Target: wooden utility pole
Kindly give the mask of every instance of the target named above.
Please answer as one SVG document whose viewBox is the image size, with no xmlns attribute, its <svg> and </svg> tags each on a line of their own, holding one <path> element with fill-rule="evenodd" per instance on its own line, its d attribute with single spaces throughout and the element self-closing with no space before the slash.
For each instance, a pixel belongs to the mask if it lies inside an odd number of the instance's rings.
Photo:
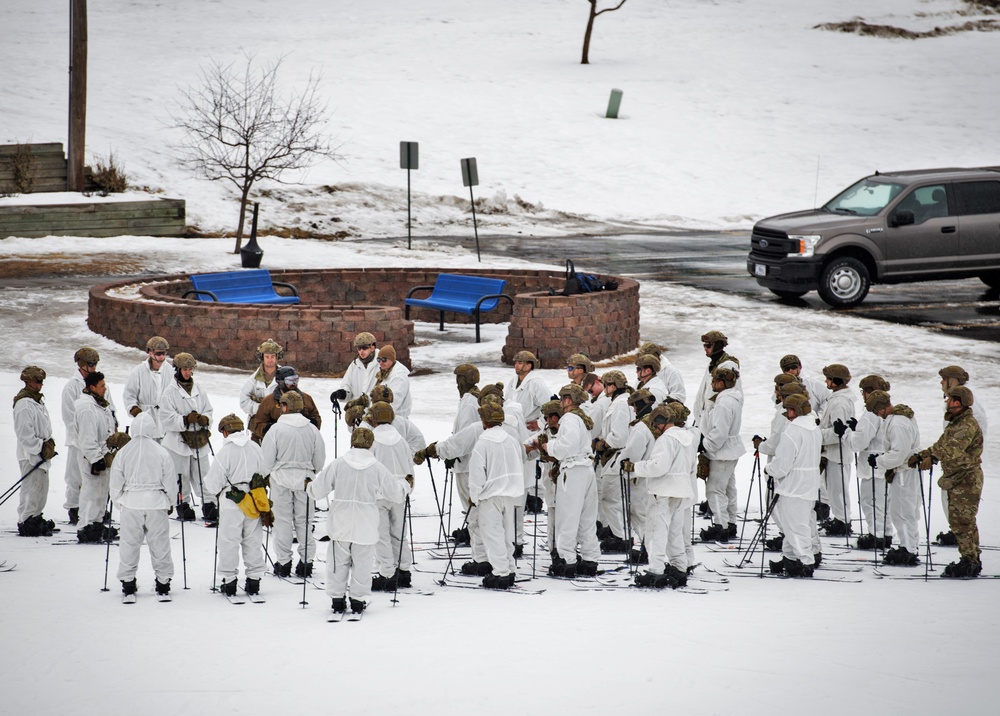
<svg viewBox="0 0 1000 716">
<path fill-rule="evenodd" d="M 84 176 L 86 128 L 87 70 L 88 42 L 87 7 L 86 0 L 70 0 L 70 47 L 68 145 L 67 151 L 68 167 L 68 191 L 83 191 L 85 187 Z"/>
</svg>

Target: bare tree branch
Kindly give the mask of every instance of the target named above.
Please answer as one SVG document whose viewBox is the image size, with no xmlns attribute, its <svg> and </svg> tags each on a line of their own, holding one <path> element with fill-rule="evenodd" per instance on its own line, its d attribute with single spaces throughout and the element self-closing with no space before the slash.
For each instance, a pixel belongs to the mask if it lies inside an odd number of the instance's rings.
<svg viewBox="0 0 1000 716">
<path fill-rule="evenodd" d="M 594 24 L 596 17 L 607 12 L 612 12 L 621 8 L 628 0 L 621 0 L 615 7 L 608 7 L 600 10 L 596 9 L 598 0 L 587 0 L 590 5 L 588 20 L 585 32 L 582 55 L 581 64 L 589 64 L 589 52 L 590 42 Z"/>
</svg>

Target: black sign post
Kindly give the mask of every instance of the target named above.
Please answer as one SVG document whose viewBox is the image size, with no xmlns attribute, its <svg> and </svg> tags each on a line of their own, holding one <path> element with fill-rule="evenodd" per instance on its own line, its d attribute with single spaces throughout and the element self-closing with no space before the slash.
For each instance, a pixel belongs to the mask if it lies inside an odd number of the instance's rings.
<svg viewBox="0 0 1000 716">
<path fill-rule="evenodd" d="M 408 235 L 408 249 L 412 248 L 411 244 L 412 240 L 411 199 L 411 190 L 410 171 L 419 169 L 418 147 L 418 143 L 414 142 L 400 141 L 400 168 L 407 170 L 407 211 L 408 219 L 407 223 Z"/>
<path fill-rule="evenodd" d="M 463 185 L 470 188 L 470 199 L 472 207 L 472 212 L 477 252 L 477 260 L 481 261 L 480 249 L 473 191 L 472 187 L 476 186 L 479 182 L 478 177 L 477 163 L 475 158 L 466 158 L 460 160 L 462 169 Z"/>
</svg>

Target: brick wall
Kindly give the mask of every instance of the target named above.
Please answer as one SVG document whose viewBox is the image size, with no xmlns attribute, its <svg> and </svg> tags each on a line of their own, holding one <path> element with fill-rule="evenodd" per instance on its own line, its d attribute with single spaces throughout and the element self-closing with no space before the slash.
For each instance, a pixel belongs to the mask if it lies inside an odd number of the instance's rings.
<svg viewBox="0 0 1000 716">
<path fill-rule="evenodd" d="M 393 343 L 400 361 L 410 365 L 408 346 L 414 342 L 413 323 L 404 318 L 403 304 L 410 287 L 433 284 L 440 269 L 346 269 L 342 270 L 299 270 L 272 272 L 273 279 L 296 285 L 303 303 L 296 306 L 214 304 L 180 297 L 192 286 L 185 275 L 165 276 L 140 289 L 141 300 L 119 297 L 116 290 L 134 283 L 122 282 L 95 287 L 90 291 L 88 319 L 89 328 L 120 343 L 142 349 L 150 335 L 163 335 L 171 344 L 172 352 L 187 351 L 203 362 L 247 369 L 255 367 L 254 348 L 268 336 L 285 346 L 284 362 L 310 374 L 341 373 L 355 356 L 352 340 L 359 331 L 373 332 L 379 344 Z M 512 270 L 503 272 L 469 269 L 462 274 L 502 277 L 508 281 L 507 292 L 515 297 L 513 315 L 507 302 L 501 302 L 498 310 L 483 316 L 483 322 L 511 322 L 501 359 L 509 365 L 517 352 L 526 348 L 536 354 L 545 368 L 561 368 L 568 354 L 585 351 L 594 361 L 635 350 L 639 340 L 639 283 L 618 277 L 619 290 L 565 297 L 548 295 L 548 289 L 563 286 L 563 272 Z M 437 311 L 413 309 L 411 320 L 438 322 Z M 472 317 L 446 312 L 446 323 L 470 323 Z"/>
</svg>

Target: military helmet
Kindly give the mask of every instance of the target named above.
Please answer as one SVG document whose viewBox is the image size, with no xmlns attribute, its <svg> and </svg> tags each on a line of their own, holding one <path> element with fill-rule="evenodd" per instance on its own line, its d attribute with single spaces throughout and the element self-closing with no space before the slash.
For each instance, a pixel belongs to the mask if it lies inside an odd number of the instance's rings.
<svg viewBox="0 0 1000 716">
<path fill-rule="evenodd" d="M 702 343 L 722 344 L 720 345 L 724 346 L 728 345 L 728 338 L 721 331 L 713 330 L 701 336 Z"/>
<path fill-rule="evenodd" d="M 606 372 L 601 376 L 601 380 L 604 385 L 613 385 L 620 389 L 625 389 L 628 385 L 627 379 L 623 372 L 616 370 L 611 370 Z"/>
<path fill-rule="evenodd" d="M 786 410 L 791 409 L 795 411 L 798 416 L 808 415 L 811 411 L 811 405 L 809 400 L 805 395 L 799 394 L 793 394 L 784 398 L 782 405 Z"/>
<path fill-rule="evenodd" d="M 502 399 L 504 386 L 503 384 L 498 382 L 498 383 L 487 384 L 480 389 L 480 403 L 489 395 L 496 395 Z"/>
<path fill-rule="evenodd" d="M 355 349 L 374 345 L 376 342 L 374 335 L 368 332 L 361 332 L 356 335 L 353 342 Z"/>
<path fill-rule="evenodd" d="M 783 397 L 796 394 L 803 395 L 808 395 L 808 391 L 803 384 L 796 381 L 781 384 L 778 388 L 778 393 Z"/>
<path fill-rule="evenodd" d="M 541 410 L 542 416 L 547 418 L 552 415 L 561 416 L 563 412 L 562 407 L 560 402 L 556 400 L 550 400 L 541 405 Z"/>
<path fill-rule="evenodd" d="M 779 365 L 782 371 L 796 367 L 801 367 L 801 362 L 797 356 L 793 354 L 789 354 L 782 357 L 779 362 Z"/>
<path fill-rule="evenodd" d="M 232 433 L 244 431 L 244 424 L 241 418 L 234 414 L 229 414 L 221 419 L 218 425 L 218 429 L 220 433 L 223 432 Z"/>
<path fill-rule="evenodd" d="M 964 407 L 971 407 L 974 402 L 974 397 L 972 391 L 968 388 L 964 386 L 958 386 L 948 390 L 946 395 L 950 398 L 959 400 Z"/>
<path fill-rule="evenodd" d="M 168 351 L 170 348 L 168 341 L 164 338 L 160 336 L 153 336 L 146 342 L 146 351 Z"/>
<path fill-rule="evenodd" d="M 659 372 L 661 368 L 661 364 L 659 358 L 652 354 L 642 354 L 637 357 L 635 364 L 637 368 L 651 368 L 655 374 Z"/>
<path fill-rule="evenodd" d="M 653 410 L 650 414 L 650 419 L 652 423 L 659 424 L 674 423 L 675 415 L 671 405 L 662 404 L 653 409 Z"/>
<path fill-rule="evenodd" d="M 503 424 L 505 416 L 504 411 L 502 407 L 488 403 L 481 405 L 478 411 L 480 417 L 484 424 L 488 426 L 497 426 Z"/>
<path fill-rule="evenodd" d="M 682 426 L 689 416 L 691 411 L 681 402 L 670 402 L 668 405 L 674 415 L 674 419 L 673 421 L 675 425 Z"/>
<path fill-rule="evenodd" d="M 279 402 L 284 405 L 287 405 L 289 413 L 298 413 L 302 411 L 304 407 L 304 400 L 301 394 L 294 390 L 288 390 L 281 395 Z"/>
<path fill-rule="evenodd" d="M 174 367 L 178 369 L 195 369 L 197 366 L 197 361 L 190 353 L 182 352 L 174 356 L 173 363 Z"/>
<path fill-rule="evenodd" d="M 504 403 L 503 397 L 495 393 L 490 393 L 480 396 L 479 406 L 488 405 L 502 407 Z"/>
<path fill-rule="evenodd" d="M 776 389 L 783 385 L 791 383 L 796 383 L 800 381 L 797 377 L 787 373 L 780 373 L 775 376 L 774 381 Z"/>
<path fill-rule="evenodd" d="M 370 390 L 370 397 L 373 402 L 381 402 L 392 403 L 394 395 L 392 389 L 383 383 L 375 386 Z"/>
<path fill-rule="evenodd" d="M 739 376 L 738 372 L 729 368 L 716 368 L 712 374 L 712 381 L 715 382 L 719 381 L 723 382 L 726 388 L 731 388 L 735 386 Z"/>
<path fill-rule="evenodd" d="M 861 389 L 865 391 L 879 391 L 888 392 L 890 389 L 890 383 L 878 374 L 870 374 L 861 379 L 858 384 Z"/>
<path fill-rule="evenodd" d="M 276 371 L 275 376 L 275 380 L 280 389 L 293 388 L 297 386 L 299 377 L 293 366 L 281 366 Z"/>
<path fill-rule="evenodd" d="M 356 427 L 351 434 L 351 445 L 353 448 L 370 449 L 374 443 L 374 435 L 373 431 L 365 427 Z"/>
<path fill-rule="evenodd" d="M 569 397 L 575 405 L 580 405 L 588 401 L 590 397 L 586 390 L 574 383 L 570 383 L 561 388 L 559 392 L 560 398 Z"/>
<path fill-rule="evenodd" d="M 480 373 L 477 367 L 471 364 L 466 363 L 456 366 L 453 372 L 456 376 L 462 379 L 469 387 L 474 386 L 480 381 Z"/>
<path fill-rule="evenodd" d="M 75 352 L 73 359 L 76 364 L 81 367 L 90 364 L 96 365 L 100 359 L 99 353 L 94 349 L 90 347 L 82 347 Z"/>
<path fill-rule="evenodd" d="M 953 378 L 959 380 L 959 385 L 963 385 L 969 380 L 969 373 L 959 366 L 955 365 L 951 365 L 941 369 L 938 374 L 943 378 Z"/>
<path fill-rule="evenodd" d="M 20 375 L 20 380 L 25 383 L 32 382 L 43 383 L 46 377 L 46 372 L 40 367 L 33 365 L 29 365 L 23 369 Z"/>
<path fill-rule="evenodd" d="M 524 362 L 531 363 L 533 368 L 534 369 L 539 367 L 537 357 L 531 352 L 527 350 L 522 350 L 514 355 L 514 362 Z"/>
<path fill-rule="evenodd" d="M 655 402 L 655 398 L 651 392 L 648 389 L 642 388 L 634 391 L 627 399 L 627 403 L 632 406 L 635 406 L 640 403 L 651 403 Z"/>
<path fill-rule="evenodd" d="M 865 399 L 865 409 L 872 413 L 876 413 L 880 410 L 891 404 L 890 395 L 885 391 L 881 389 L 876 389 Z"/>
<path fill-rule="evenodd" d="M 391 424 L 395 417 L 394 411 L 392 407 L 389 403 L 382 401 L 374 403 L 369 410 L 368 415 L 371 419 L 380 424 Z"/>
<path fill-rule="evenodd" d="M 658 345 L 650 341 L 646 341 L 639 346 L 638 355 L 653 355 L 660 359 L 662 352 L 662 348 Z"/>
<path fill-rule="evenodd" d="M 847 384 L 851 379 L 851 375 L 849 369 L 845 366 L 841 364 L 832 364 L 823 368 L 823 373 L 826 378 L 833 379 L 838 379 Z"/>
<path fill-rule="evenodd" d="M 256 352 L 256 359 L 258 363 L 262 363 L 264 354 L 274 354 L 280 360 L 283 355 L 283 349 L 273 338 L 268 338 L 257 347 Z"/>
<path fill-rule="evenodd" d="M 582 353 L 575 353 L 567 358 L 567 365 L 575 367 L 579 366 L 584 368 L 584 373 L 592 372 L 594 368 L 593 363 L 587 355 Z"/>
</svg>

